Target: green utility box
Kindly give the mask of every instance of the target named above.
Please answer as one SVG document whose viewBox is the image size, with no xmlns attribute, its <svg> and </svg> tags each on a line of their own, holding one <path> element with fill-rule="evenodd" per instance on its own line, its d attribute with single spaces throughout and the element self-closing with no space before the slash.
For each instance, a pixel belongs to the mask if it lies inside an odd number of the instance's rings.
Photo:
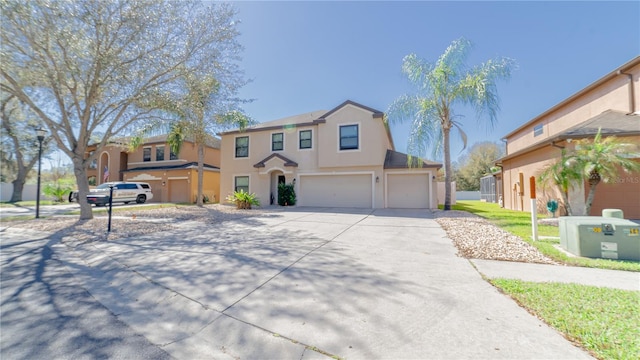
<svg viewBox="0 0 640 360">
<path fill-rule="evenodd" d="M 573 254 L 584 257 L 640 261 L 640 225 L 632 221 L 613 217 L 581 216 L 567 216 L 559 218 L 560 242 L 561 247 Z"/>
</svg>

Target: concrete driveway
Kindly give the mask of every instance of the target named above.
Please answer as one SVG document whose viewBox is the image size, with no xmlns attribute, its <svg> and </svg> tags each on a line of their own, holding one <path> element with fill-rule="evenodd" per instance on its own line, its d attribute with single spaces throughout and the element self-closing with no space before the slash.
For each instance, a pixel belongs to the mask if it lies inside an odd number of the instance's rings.
<svg viewBox="0 0 640 360">
<path fill-rule="evenodd" d="M 331 356 L 350 359 L 458 359 L 589 358 L 588 354 L 573 345 L 483 280 L 468 261 L 455 255 L 455 249 L 429 211 L 297 208 L 265 212 L 259 216 L 207 226 L 195 223 L 183 223 L 180 230 L 140 238 L 85 244 L 72 250 L 61 244 L 52 247 L 84 287 L 121 320 L 174 357 L 181 359 L 224 358 L 259 359 L 319 359 Z"/>
</svg>

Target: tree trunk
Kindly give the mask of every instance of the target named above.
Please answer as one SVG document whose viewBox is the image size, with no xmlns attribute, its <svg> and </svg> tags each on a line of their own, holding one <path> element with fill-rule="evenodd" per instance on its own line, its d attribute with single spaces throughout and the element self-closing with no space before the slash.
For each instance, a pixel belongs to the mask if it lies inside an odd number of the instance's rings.
<svg viewBox="0 0 640 360">
<path fill-rule="evenodd" d="M 89 193 L 89 185 L 84 168 L 84 159 L 80 157 L 76 154 L 73 155 L 72 161 L 74 169 L 74 173 L 76 177 L 76 181 L 78 188 L 78 202 L 80 206 L 80 220 L 88 220 L 93 218 L 91 206 L 87 201 L 87 196 Z"/>
<path fill-rule="evenodd" d="M 22 169 L 21 168 L 18 172 L 16 179 L 12 181 L 13 187 L 13 192 L 11 197 L 10 202 L 17 202 L 22 201 L 22 195 L 26 178 L 27 172 Z"/>
<path fill-rule="evenodd" d="M 586 201 L 585 205 L 586 209 L 586 215 L 590 217 L 591 207 L 594 200 L 596 187 L 597 186 L 599 182 L 597 182 L 589 186 L 590 187 L 589 192 Z"/>
<path fill-rule="evenodd" d="M 451 210 L 451 167 L 450 144 L 450 128 L 445 126 L 442 130 L 443 130 L 443 149 L 444 155 L 445 177 L 445 196 L 443 210 Z"/>
<path fill-rule="evenodd" d="M 568 196 L 568 192 L 563 190 L 562 192 L 561 190 L 562 199 L 564 203 L 567 213 L 568 216 L 572 216 L 572 212 Z"/>
<path fill-rule="evenodd" d="M 197 196 L 197 203 L 196 201 L 197 206 L 202 207 L 203 205 L 203 183 L 204 161 L 204 143 L 199 143 L 198 146 L 198 173 Z"/>
</svg>

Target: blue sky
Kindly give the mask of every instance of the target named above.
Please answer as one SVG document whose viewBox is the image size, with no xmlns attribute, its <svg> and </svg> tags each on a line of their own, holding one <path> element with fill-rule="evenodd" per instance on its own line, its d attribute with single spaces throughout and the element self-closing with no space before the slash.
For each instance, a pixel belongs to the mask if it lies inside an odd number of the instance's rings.
<svg viewBox="0 0 640 360">
<path fill-rule="evenodd" d="M 454 39 L 464 37 L 475 43 L 467 64 L 474 65 L 495 57 L 509 57 L 517 60 L 518 68 L 509 81 L 499 83 L 498 88 L 501 99 L 501 111 L 494 129 L 479 126 L 472 112 L 466 113 L 463 122 L 469 146 L 481 141 L 499 141 L 503 136 L 636 56 L 640 55 L 640 2 L 380 2 L 365 1 L 361 2 L 234 2 L 241 20 L 239 41 L 245 48 L 241 65 L 252 82 L 241 91 L 241 97 L 256 99 L 245 107 L 246 112 L 259 122 L 268 121 L 321 109 L 330 109 L 349 99 L 385 112 L 394 99 L 412 89 L 401 73 L 401 63 L 404 56 L 412 52 L 429 61 L 435 61 Z M 406 151 L 408 124 L 392 124 L 392 132 L 397 151 Z M 456 137 L 452 144 L 452 156 L 455 160 L 462 151 L 462 144 Z"/>
</svg>

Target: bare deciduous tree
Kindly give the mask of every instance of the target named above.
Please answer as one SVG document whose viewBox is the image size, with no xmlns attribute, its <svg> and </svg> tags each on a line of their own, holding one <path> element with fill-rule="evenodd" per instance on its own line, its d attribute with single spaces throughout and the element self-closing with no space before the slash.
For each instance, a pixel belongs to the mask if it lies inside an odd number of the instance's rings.
<svg viewBox="0 0 640 360">
<path fill-rule="evenodd" d="M 204 5 L 201 1 L 131 0 L 107 1 L 59 1 L 35 0 L 27 1 L 2 1 L 2 21 L 0 61 L 0 88 L 24 102 L 43 122 L 58 148 L 71 158 L 78 187 L 82 219 L 92 219 L 92 211 L 85 198 L 89 188 L 86 170 L 94 157 L 85 157 L 90 143 L 96 141 L 95 157 L 111 138 L 158 118 L 157 109 L 140 105 L 148 95 L 168 90 L 176 91 L 180 86 L 177 81 L 187 71 L 194 71 L 200 74 L 211 74 L 218 81 L 232 88 L 240 83 L 237 79 L 242 76 L 237 64 L 241 48 L 236 39 L 238 34 L 235 10 L 227 4 L 211 3 Z"/>
</svg>

